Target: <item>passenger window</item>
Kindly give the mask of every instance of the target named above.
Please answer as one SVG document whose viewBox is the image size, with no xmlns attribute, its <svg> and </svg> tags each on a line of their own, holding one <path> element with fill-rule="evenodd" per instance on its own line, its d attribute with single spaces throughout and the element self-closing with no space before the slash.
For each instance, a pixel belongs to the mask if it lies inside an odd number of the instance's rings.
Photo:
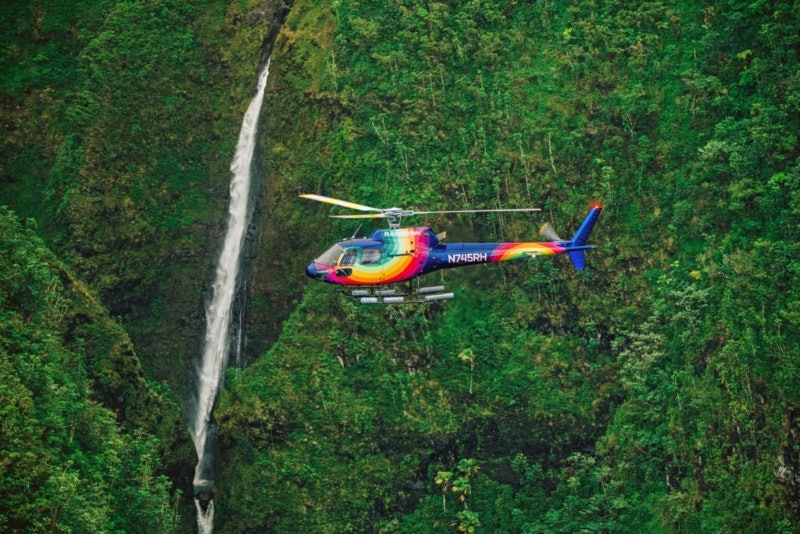
<svg viewBox="0 0 800 534">
<path fill-rule="evenodd" d="M 379 262 L 381 258 L 381 249 L 363 249 L 361 259 L 361 264 L 365 265 L 370 264 L 374 264 Z"/>
</svg>

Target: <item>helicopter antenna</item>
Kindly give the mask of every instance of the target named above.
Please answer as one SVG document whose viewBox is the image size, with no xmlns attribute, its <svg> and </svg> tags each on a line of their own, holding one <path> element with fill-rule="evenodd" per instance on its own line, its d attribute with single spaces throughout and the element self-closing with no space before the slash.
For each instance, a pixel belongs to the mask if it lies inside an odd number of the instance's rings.
<svg viewBox="0 0 800 534">
<path fill-rule="evenodd" d="M 361 228 L 363 224 L 364 223 L 360 223 L 354 233 L 351 237 L 351 239 L 354 239 Z"/>
</svg>

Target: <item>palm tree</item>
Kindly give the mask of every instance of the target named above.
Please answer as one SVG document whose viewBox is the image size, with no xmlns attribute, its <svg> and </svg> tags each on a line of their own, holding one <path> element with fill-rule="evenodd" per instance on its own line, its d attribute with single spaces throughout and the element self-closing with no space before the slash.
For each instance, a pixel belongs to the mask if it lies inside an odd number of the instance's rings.
<svg viewBox="0 0 800 534">
<path fill-rule="evenodd" d="M 443 511 L 446 511 L 446 492 L 450 489 L 453 473 L 448 471 L 438 471 L 435 481 L 438 485 L 442 486 L 443 504 Z"/>
</svg>

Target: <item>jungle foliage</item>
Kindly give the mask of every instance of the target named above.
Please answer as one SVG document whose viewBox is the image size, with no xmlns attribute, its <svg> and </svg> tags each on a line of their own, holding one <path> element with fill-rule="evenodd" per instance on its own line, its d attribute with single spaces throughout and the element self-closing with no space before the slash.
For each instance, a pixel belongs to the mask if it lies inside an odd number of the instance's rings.
<svg viewBox="0 0 800 534">
<path fill-rule="evenodd" d="M 279 3 L 174 1 L 150 2 L 92 0 L 75 4 L 46 1 L 4 2 L 0 55 L 0 107 L 3 120 L 0 148 L 0 204 L 3 208 L 3 301 L 3 381 L 5 385 L 2 448 L 0 531 L 165 531 L 189 527 L 186 505 L 175 519 L 175 497 L 190 494 L 194 454 L 178 403 L 188 387 L 189 360 L 202 339 L 204 282 L 213 262 L 226 204 L 230 161 L 239 124 L 253 85 L 252 74 L 265 50 Z"/>
<path fill-rule="evenodd" d="M 298 2 L 275 44 L 273 90 L 267 100 L 265 151 L 272 222 L 305 251 L 355 232 L 355 223 L 325 220 L 328 209 L 295 200 L 298 192 L 314 192 L 374 205 L 443 208 L 539 206 L 564 234 L 571 231 L 594 199 L 605 205 L 585 273 L 575 273 L 562 258 L 447 273 L 444 278 L 457 292 L 455 301 L 425 308 L 365 308 L 348 301 L 332 288 L 311 284 L 271 350 L 247 370 L 231 372 L 218 412 L 224 455 L 219 497 L 222 531 L 395 532 L 634 532 L 797 532 L 800 519 L 798 415 L 798 216 L 800 91 L 797 5 L 783 2 L 429 2 Z M 425 221 L 482 240 L 529 238 L 534 221 L 506 215 Z"/>
<path fill-rule="evenodd" d="M 35 217 L 50 247 L 70 264 L 77 276 L 89 284 L 115 317 L 120 318 L 139 347 L 150 376 L 182 388 L 174 379 L 176 362 L 186 362 L 202 338 L 204 282 L 211 275 L 228 201 L 229 168 L 240 124 L 253 88 L 253 73 L 266 49 L 265 41 L 272 30 L 270 3 L 175 0 L 153 3 L 96 0 L 73 6 L 56 2 L 13 2 L 7 5 L 9 30 L 3 34 L 1 102 L 5 125 L 0 163 L 0 204 L 7 204 L 24 217 Z"/>
<path fill-rule="evenodd" d="M 216 493 L 218 532 L 800 532 L 799 244 L 800 13 L 796 2 L 719 0 L 623 2 L 619 0 L 378 2 L 298 0 L 276 39 L 262 125 L 262 186 L 251 290 L 251 344 L 265 353 L 246 370 L 231 370 L 217 411 L 222 453 Z M 69 4 L 45 1 L 4 3 L 0 87 L 3 122 L 0 177 L 0 275 L 0 410 L 0 530 L 153 531 L 191 528 L 173 508 L 192 470 L 175 404 L 202 331 L 203 295 L 224 219 L 230 162 L 239 125 L 284 2 L 179 0 L 152 2 L 98 0 Z M 445 273 L 456 300 L 426 307 L 361 308 L 320 283 L 300 287 L 302 265 L 337 238 L 352 235 L 357 225 L 326 218 L 329 209 L 296 199 L 305 191 L 381 206 L 438 209 L 539 206 L 543 217 L 512 215 L 419 220 L 464 240 L 527 240 L 545 219 L 568 235 L 594 200 L 604 205 L 585 273 L 575 273 L 563 257 Z"/>
<path fill-rule="evenodd" d="M 173 531 L 179 523 L 178 502 L 181 493 L 163 473 L 165 462 L 180 452 L 183 424 L 179 409 L 153 386 L 146 383 L 128 337 L 120 327 L 44 245 L 32 227 L 21 224 L 5 207 L 0 213 L 0 474 L 0 530 L 14 532 L 48 532 Z"/>
</svg>

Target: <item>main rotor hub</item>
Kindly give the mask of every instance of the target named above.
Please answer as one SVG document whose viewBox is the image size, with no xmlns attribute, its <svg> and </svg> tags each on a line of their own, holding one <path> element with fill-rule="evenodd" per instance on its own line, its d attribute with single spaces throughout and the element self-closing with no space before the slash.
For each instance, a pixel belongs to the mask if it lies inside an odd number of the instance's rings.
<svg viewBox="0 0 800 534">
<path fill-rule="evenodd" d="M 388 220 L 388 224 L 390 229 L 394 230 L 400 228 L 401 221 L 402 217 L 406 212 L 400 208 L 395 207 L 384 210 L 385 215 Z"/>
</svg>

